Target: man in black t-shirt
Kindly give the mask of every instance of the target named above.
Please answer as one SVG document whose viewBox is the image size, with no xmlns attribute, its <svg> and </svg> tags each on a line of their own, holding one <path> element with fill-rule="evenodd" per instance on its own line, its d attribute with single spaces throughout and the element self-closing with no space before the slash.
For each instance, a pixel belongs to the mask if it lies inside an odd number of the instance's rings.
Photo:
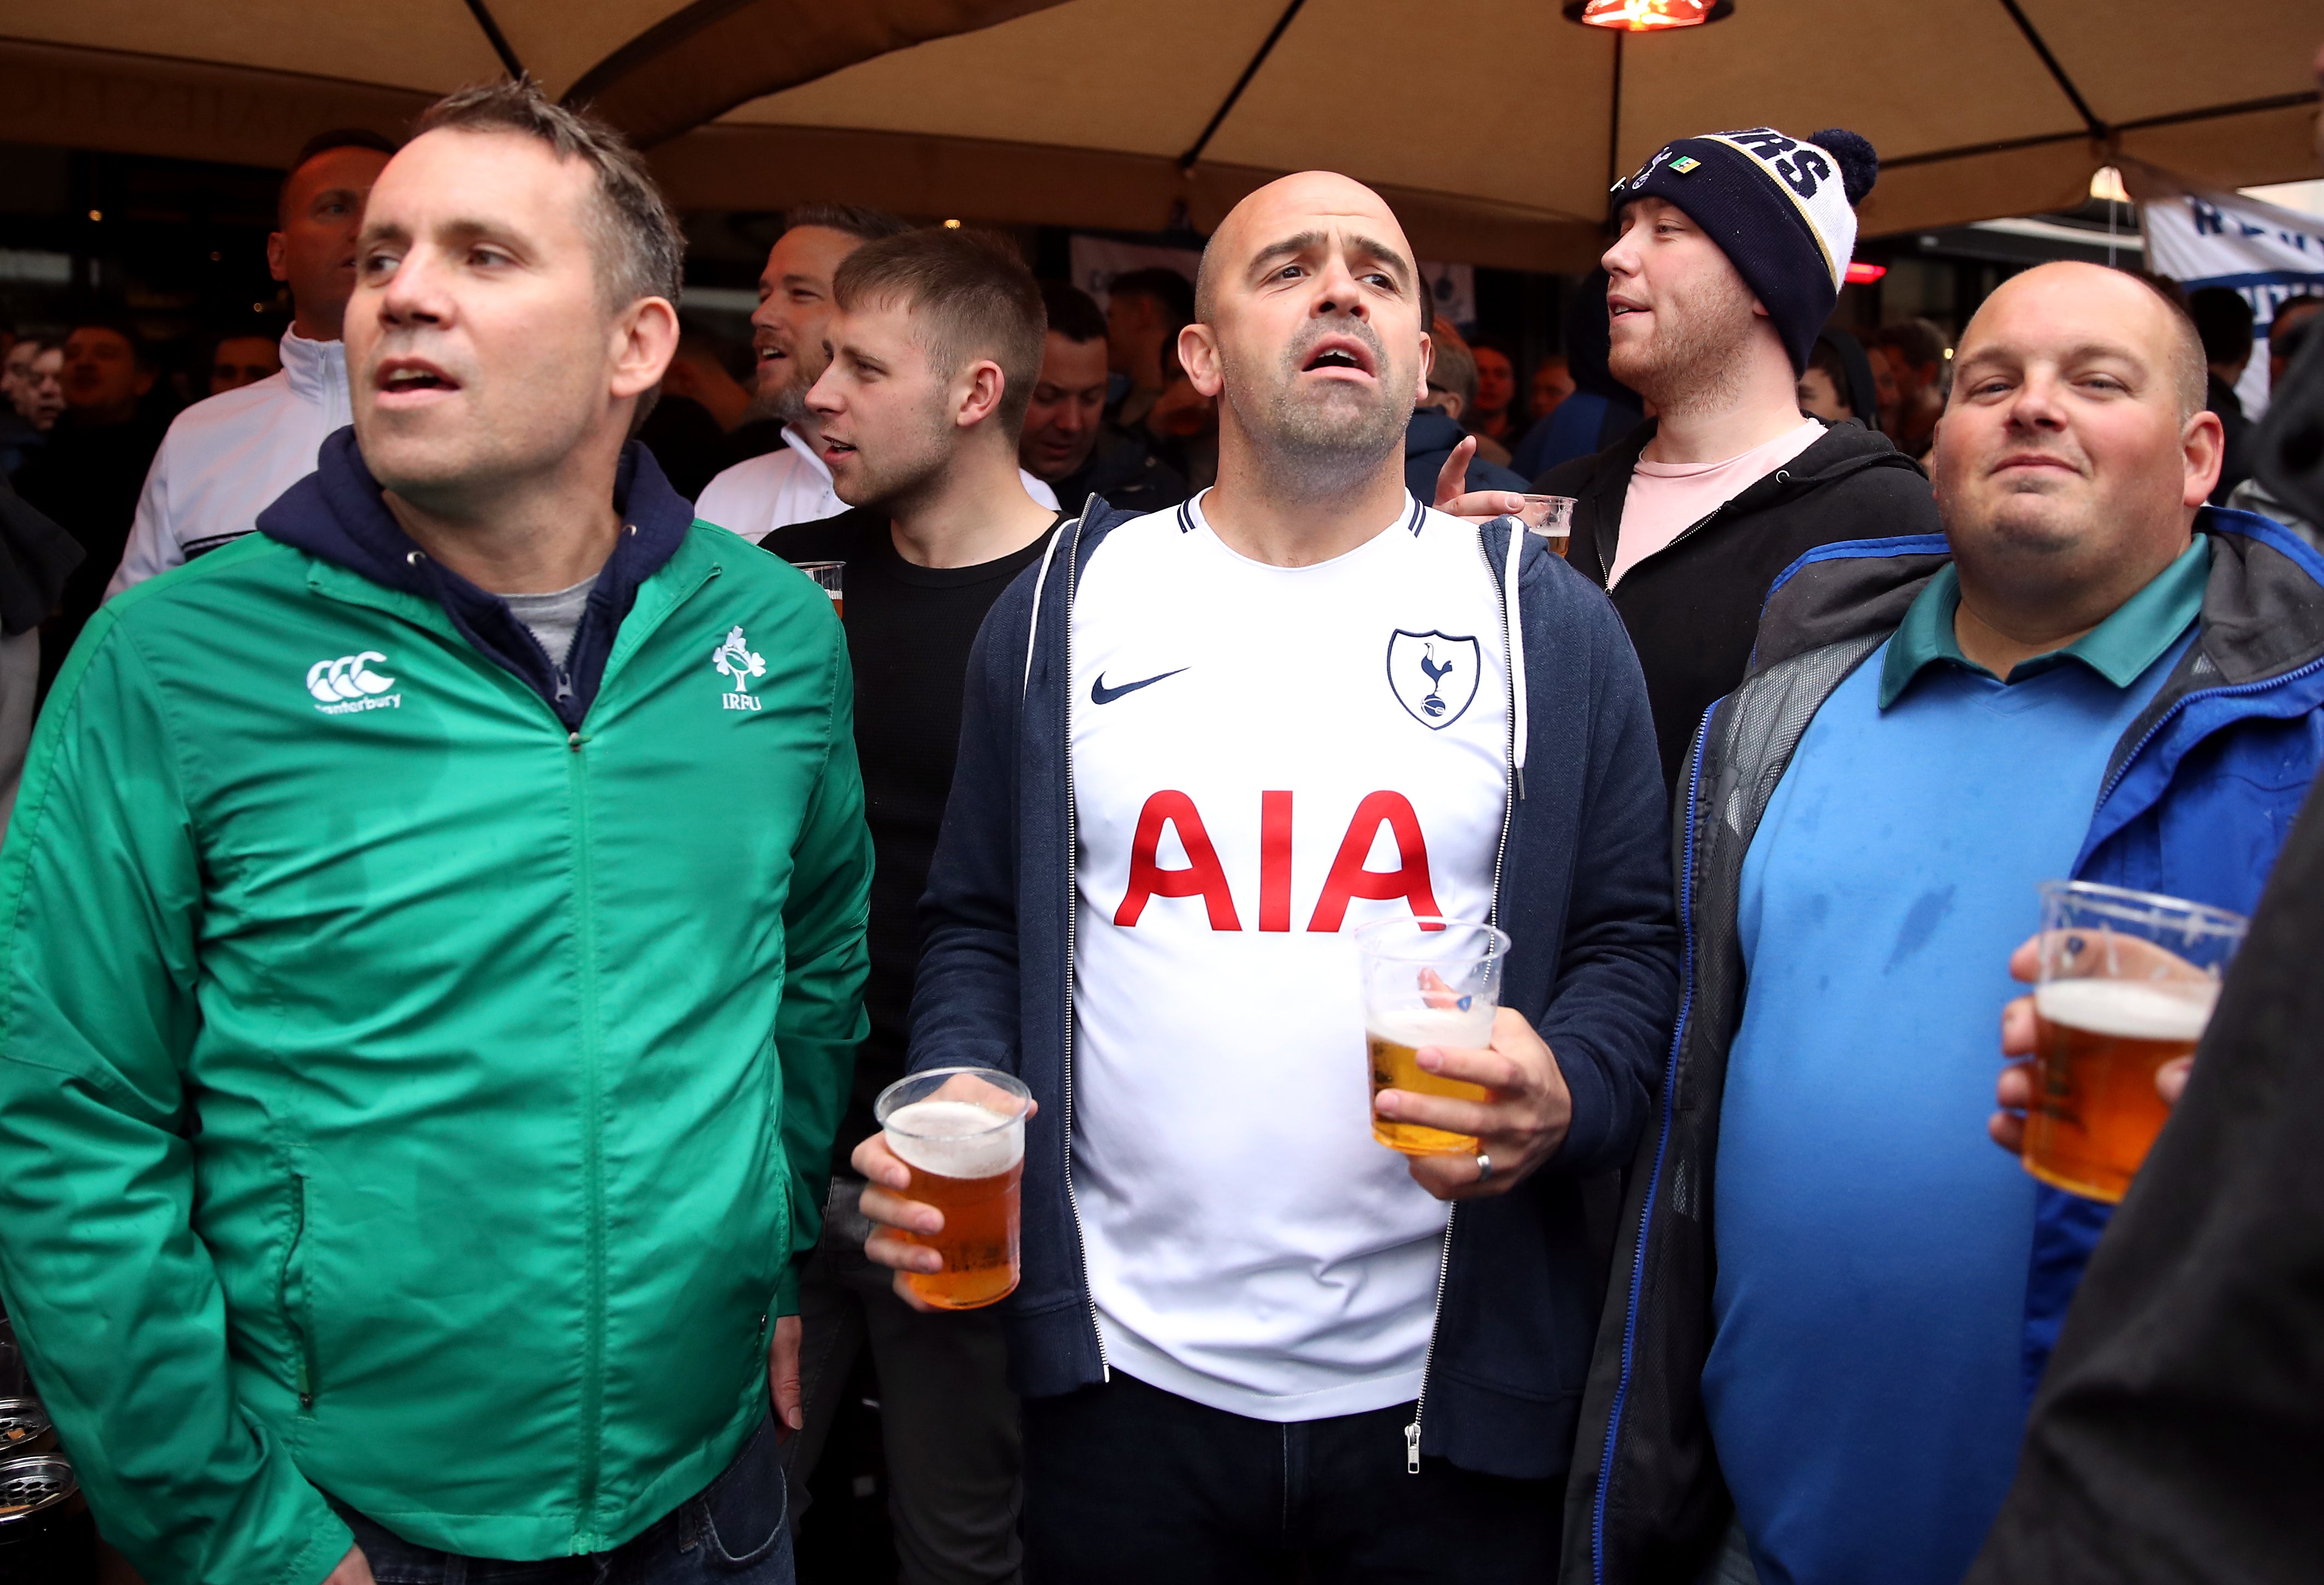
<svg viewBox="0 0 2324 1585">
<path fill-rule="evenodd" d="M 1059 515 L 1028 495 L 1018 470 L 1018 438 L 1043 352 L 1044 312 L 1039 290 L 1021 262 L 991 239 L 933 227 L 863 244 L 836 271 L 830 366 L 807 396 L 836 493 L 852 509 L 835 518 L 778 529 L 760 543 L 791 562 L 842 562 L 844 628 L 854 670 L 854 729 L 876 857 L 870 919 L 869 1036 L 858 1054 L 853 1094 L 835 1147 L 837 1162 L 875 1129 L 872 1101 L 904 1071 L 909 1004 L 920 947 L 915 920 L 952 779 L 970 650 L 985 613 L 1013 577 L 1040 557 Z M 856 1203 L 862 1183 L 843 1168 L 835 1179 L 824 1238 L 802 1283 L 804 1428 L 786 1450 L 794 1489 L 802 1491 L 828 1433 L 855 1350 L 868 1343 L 877 1369 L 901 1576 L 908 1582 L 1013 1580 L 1017 1576 L 1018 1409 L 1005 1385 L 1005 1348 L 995 1312 L 918 1314 L 893 1294 L 886 1267 L 867 1266 Z"/>
</svg>

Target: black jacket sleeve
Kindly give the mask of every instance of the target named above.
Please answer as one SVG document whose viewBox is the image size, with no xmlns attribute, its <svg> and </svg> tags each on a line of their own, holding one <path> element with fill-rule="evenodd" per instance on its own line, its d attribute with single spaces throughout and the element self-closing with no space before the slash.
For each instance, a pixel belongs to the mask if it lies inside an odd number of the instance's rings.
<svg viewBox="0 0 2324 1585">
<path fill-rule="evenodd" d="M 912 1000 L 908 1065 L 913 1070 L 964 1064 L 1019 1071 L 1020 987 L 1018 904 L 1019 723 L 1037 566 L 1021 573 L 987 614 L 971 652 L 955 770 L 919 911 L 923 947 Z"/>
<path fill-rule="evenodd" d="M 1614 609 L 1595 591 L 1575 591 L 1589 648 L 1590 743 L 1574 822 L 1575 853 L 1557 976 L 1539 1033 L 1554 1050 L 1572 1096 L 1572 1123 L 1551 1166 L 1579 1176 L 1615 1171 L 1628 1165 L 1647 1120 L 1665 1062 L 1678 998 L 1679 943 L 1669 857 L 1669 821 L 1655 731 L 1638 662 Z"/>
</svg>

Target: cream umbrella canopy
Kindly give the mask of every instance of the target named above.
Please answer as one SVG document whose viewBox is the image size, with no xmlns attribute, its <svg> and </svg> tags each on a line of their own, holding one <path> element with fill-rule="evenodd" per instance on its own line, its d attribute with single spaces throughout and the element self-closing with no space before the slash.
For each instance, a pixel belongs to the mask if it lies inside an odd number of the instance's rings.
<svg viewBox="0 0 2324 1585">
<path fill-rule="evenodd" d="M 565 95 L 584 79 L 627 126 L 680 131 L 726 107 L 915 43 L 1024 14 L 1040 0 L 9 0 L 0 10 L 0 140 L 272 165 L 283 164 L 315 131 L 354 124 L 394 134 L 437 96 L 463 85 L 527 70 L 552 94 Z"/>
<path fill-rule="evenodd" d="M 2317 174 L 2310 137 L 2318 99 L 2309 67 L 2324 20 L 2307 0 L 1736 0 L 1732 16 L 1701 28 L 1625 38 L 1568 23 L 1550 0 L 1070 0 L 994 25 L 913 46 L 732 109 L 657 152 L 673 189 L 692 199 L 763 207 L 841 194 L 907 210 L 1144 229 L 1161 226 L 1177 204 L 1202 231 L 1250 187 L 1287 170 L 1330 166 L 1381 188 L 1426 254 L 1518 267 L 1578 269 L 1596 253 L 1608 187 L 1673 135 L 1771 124 L 1795 134 L 1846 124 L 1872 139 L 1885 169 L 1862 218 L 1868 235 L 2065 207 L 2082 201 L 2093 171 L 2124 155 L 2227 187 Z"/>
<path fill-rule="evenodd" d="M 1595 253 L 1607 187 L 1671 135 L 1766 123 L 1796 133 L 1847 124 L 1874 141 L 1885 170 L 1862 217 L 1867 235 L 2052 209 L 2079 201 L 2097 167 L 2126 157 L 2222 187 L 2312 175 L 2314 0 L 1738 0 L 1730 17 L 1702 28 L 1625 38 L 1565 22 L 1554 0 L 12 0 L 0 28 L 0 138 L 278 164 L 314 129 L 356 121 L 391 130 L 440 91 L 521 66 L 557 95 L 591 103 L 647 146 L 681 207 L 764 209 L 828 198 L 1002 222 L 1207 230 L 1242 192 L 1282 171 L 1318 165 L 1345 170 L 1388 193 L 1424 253 L 1517 267 L 1577 269 Z"/>
</svg>

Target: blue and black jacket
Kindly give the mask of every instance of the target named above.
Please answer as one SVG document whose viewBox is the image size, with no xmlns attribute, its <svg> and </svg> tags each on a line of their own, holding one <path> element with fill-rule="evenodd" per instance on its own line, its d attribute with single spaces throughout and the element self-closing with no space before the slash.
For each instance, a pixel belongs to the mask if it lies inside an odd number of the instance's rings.
<svg viewBox="0 0 2324 1585">
<path fill-rule="evenodd" d="M 1500 592 L 1515 677 L 1499 923 L 1513 938 L 1501 1000 L 1527 1018 L 1554 1053 L 1572 1096 L 1572 1126 L 1557 1153 L 1508 1193 L 1459 1203 L 1450 1221 L 1421 1411 L 1407 1432 L 1408 1469 L 1425 1453 L 1499 1477 L 1549 1478 L 1566 1470 L 1602 1297 L 1618 1172 L 1635 1152 L 1658 1079 L 1678 989 L 1665 797 L 1644 683 L 1625 631 L 1605 596 L 1510 519 L 1485 526 L 1480 548 Z M 1028 1131 L 1023 1185 L 1022 1281 L 1004 1307 L 1013 1387 L 1027 1397 L 1059 1395 L 1099 1383 L 1106 1375 L 1072 1189 L 1073 972 L 1075 834 L 1069 760 L 1071 607 L 1082 574 L 1127 514 L 1093 497 L 1083 516 L 1062 526 L 1045 560 L 1019 577 L 987 616 L 971 659 L 957 769 L 920 915 L 925 941 L 912 1012 L 910 1067 L 973 1064 L 1017 1074 L 1041 1103 Z"/>
<path fill-rule="evenodd" d="M 1895 630 L 1914 600 L 1950 554 L 1941 534 L 1828 544 L 1804 555 L 1774 583 L 1744 684 L 1705 713 L 1686 769 L 1674 841 L 1684 954 L 1682 1008 L 1654 1120 L 1628 1177 L 1606 1313 L 1599 1336 L 1568 1493 L 1561 1579 L 1567 1585 L 1693 1585 L 1728 1526 L 1731 1507 L 1704 1416 L 1699 1385 L 1711 1343 L 1715 1258 L 1711 1225 L 1725 1066 L 1745 1000 L 1744 968 L 1737 917 L 1743 861 L 1765 811 L 1816 710 Z M 2251 912 L 2324 755 L 2324 557 L 2282 526 L 2247 512 L 2206 509 L 2195 524 L 2213 543 L 2197 640 L 2115 748 L 2072 877 Z M 2025 1309 L 2028 1373 L 2037 1377 L 2107 1215 L 2107 1207 L 2041 1187 Z"/>
</svg>

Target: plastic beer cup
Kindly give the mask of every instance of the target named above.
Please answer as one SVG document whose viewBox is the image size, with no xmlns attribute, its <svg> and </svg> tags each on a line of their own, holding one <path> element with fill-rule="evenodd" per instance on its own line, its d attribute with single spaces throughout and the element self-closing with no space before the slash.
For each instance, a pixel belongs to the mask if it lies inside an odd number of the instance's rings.
<svg viewBox="0 0 2324 1585">
<path fill-rule="evenodd" d="M 944 1215 L 944 1228 L 933 1235 L 890 1230 L 892 1237 L 936 1250 L 944 1262 L 937 1273 L 905 1273 L 906 1284 L 922 1301 L 936 1308 L 972 1309 L 995 1303 L 1014 1290 L 1019 1276 L 1020 1187 L 1029 1091 L 1013 1076 L 990 1069 L 964 1065 L 910 1074 L 880 1092 L 873 1109 L 888 1146 L 911 1172 L 904 1197 L 934 1206 Z"/>
<path fill-rule="evenodd" d="M 1371 1095 L 1387 1089 L 1480 1101 L 1490 1099 L 1485 1086 L 1427 1073 L 1417 1066 L 1416 1053 L 1423 1046 L 1481 1049 L 1490 1043 L 1501 973 L 1511 938 L 1488 924 L 1432 917 L 1379 920 L 1354 931 L 1360 954 Z M 1379 1117 L 1374 1111 L 1371 1132 L 1377 1141 L 1408 1155 L 1476 1154 L 1477 1138 Z"/>
<path fill-rule="evenodd" d="M 1569 549 L 1572 518 L 1576 504 L 1575 498 L 1525 493 L 1523 508 L 1517 515 L 1530 531 L 1544 536 L 1551 551 L 1564 558 Z"/>
<path fill-rule="evenodd" d="M 2187 900 L 2089 883 L 2043 882 L 2039 979 L 2034 994 L 2037 1037 L 2033 1102 L 2027 1112 L 2022 1159 L 2028 1173 L 2059 1188 L 2107 1203 L 2120 1201 L 2170 1113 L 2154 1083 L 2163 1064 L 2193 1053 L 2216 1002 L 2224 969 L 2248 928 L 2243 917 Z"/>
<path fill-rule="evenodd" d="M 833 602 L 835 613 L 844 619 L 844 561 L 813 561 L 792 564 L 800 571 L 814 579 Z"/>
</svg>

